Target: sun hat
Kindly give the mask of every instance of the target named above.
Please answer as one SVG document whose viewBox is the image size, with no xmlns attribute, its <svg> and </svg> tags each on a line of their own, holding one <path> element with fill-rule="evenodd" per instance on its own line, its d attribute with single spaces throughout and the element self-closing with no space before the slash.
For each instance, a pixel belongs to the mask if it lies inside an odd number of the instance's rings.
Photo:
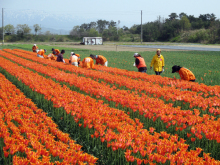
<svg viewBox="0 0 220 165">
<path fill-rule="evenodd" d="M 140 55 L 138 53 L 133 53 L 135 54 L 132 56 L 136 57 Z"/>
</svg>

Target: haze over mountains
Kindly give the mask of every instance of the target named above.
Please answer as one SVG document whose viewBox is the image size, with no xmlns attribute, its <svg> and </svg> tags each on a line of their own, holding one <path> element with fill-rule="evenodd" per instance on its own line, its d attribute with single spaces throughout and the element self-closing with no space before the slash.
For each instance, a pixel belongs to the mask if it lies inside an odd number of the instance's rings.
<svg viewBox="0 0 220 165">
<path fill-rule="evenodd" d="M 44 11 L 36 10 L 38 11 L 28 10 L 4 10 L 4 26 L 8 24 L 12 24 L 15 28 L 19 24 L 26 24 L 32 29 L 32 33 L 34 33 L 33 27 L 34 23 L 40 25 L 42 29 L 41 32 L 43 33 L 47 31 L 50 31 L 50 33 L 55 34 L 60 34 L 64 35 L 65 34 L 69 34 L 70 30 L 72 30 L 74 26 L 83 24 L 84 23 L 88 23 L 92 21 L 97 21 L 91 19 L 75 16 L 71 14 L 66 13 L 62 14 L 58 14 L 49 13 Z M 0 20 L 2 23 L 2 17 L 1 15 Z"/>
</svg>

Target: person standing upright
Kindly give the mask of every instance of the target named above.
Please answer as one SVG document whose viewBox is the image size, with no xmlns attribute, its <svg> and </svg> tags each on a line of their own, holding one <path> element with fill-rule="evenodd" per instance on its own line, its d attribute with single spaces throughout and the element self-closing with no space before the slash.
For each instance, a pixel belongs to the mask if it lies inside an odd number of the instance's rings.
<svg viewBox="0 0 220 165">
<path fill-rule="evenodd" d="M 159 49 L 157 49 L 156 53 L 151 62 L 150 68 L 151 70 L 153 65 L 154 69 L 156 75 L 160 75 L 164 70 L 164 64 L 165 66 L 164 58 L 161 54 L 161 50 Z"/>
</svg>

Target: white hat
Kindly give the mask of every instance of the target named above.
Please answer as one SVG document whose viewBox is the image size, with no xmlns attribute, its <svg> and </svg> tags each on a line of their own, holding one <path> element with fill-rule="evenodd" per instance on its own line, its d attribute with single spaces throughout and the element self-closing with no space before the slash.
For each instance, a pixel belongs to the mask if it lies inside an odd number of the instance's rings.
<svg viewBox="0 0 220 165">
<path fill-rule="evenodd" d="M 71 55 L 75 55 L 75 53 L 73 52 L 71 52 Z"/>
<path fill-rule="evenodd" d="M 136 57 L 140 55 L 138 53 L 133 53 L 135 54 L 132 56 Z"/>
<path fill-rule="evenodd" d="M 36 44 L 33 45 L 36 46 Z"/>
</svg>

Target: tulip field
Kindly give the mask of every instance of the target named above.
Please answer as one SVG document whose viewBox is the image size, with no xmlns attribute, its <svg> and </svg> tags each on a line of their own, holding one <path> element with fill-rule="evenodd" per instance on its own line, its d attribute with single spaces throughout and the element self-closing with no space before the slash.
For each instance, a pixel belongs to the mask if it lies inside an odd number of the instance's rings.
<svg viewBox="0 0 220 165">
<path fill-rule="evenodd" d="M 108 165 L 123 164 L 171 164 L 176 165 L 189 164 L 205 164 L 220 164 L 220 81 L 218 67 L 219 59 L 213 51 L 209 55 L 209 60 L 205 56 L 206 52 L 200 57 L 200 52 L 178 52 L 178 59 L 191 68 L 197 79 L 196 83 L 180 80 L 177 74 L 170 74 L 172 65 L 181 65 L 180 61 L 173 60 L 174 53 L 168 52 L 172 58 L 165 54 L 165 65 L 166 71 L 160 76 L 156 76 L 149 68 L 149 62 L 147 62 L 148 68 L 147 73 L 140 73 L 132 66 L 134 59 L 131 52 L 128 58 L 118 61 L 119 56 L 126 56 L 121 52 L 105 52 L 109 63 L 110 67 L 95 65 L 95 69 L 85 69 L 80 66 L 76 67 L 68 64 L 68 52 L 65 56 L 65 64 L 50 60 L 38 58 L 36 54 L 22 47 L 13 48 L 11 47 L 0 50 L 0 152 L 0 164 L 12 165 L 35 164 L 43 165 L 90 164 L 103 164 Z M 82 54 L 82 58 L 87 56 L 91 53 L 96 54 L 101 53 L 97 51 L 77 50 Z M 186 53 L 192 55 L 189 62 L 184 62 Z M 170 59 L 168 66 L 166 66 L 166 59 Z M 144 57 L 151 59 L 145 53 Z M 207 71 L 202 73 L 201 68 Z"/>
</svg>

